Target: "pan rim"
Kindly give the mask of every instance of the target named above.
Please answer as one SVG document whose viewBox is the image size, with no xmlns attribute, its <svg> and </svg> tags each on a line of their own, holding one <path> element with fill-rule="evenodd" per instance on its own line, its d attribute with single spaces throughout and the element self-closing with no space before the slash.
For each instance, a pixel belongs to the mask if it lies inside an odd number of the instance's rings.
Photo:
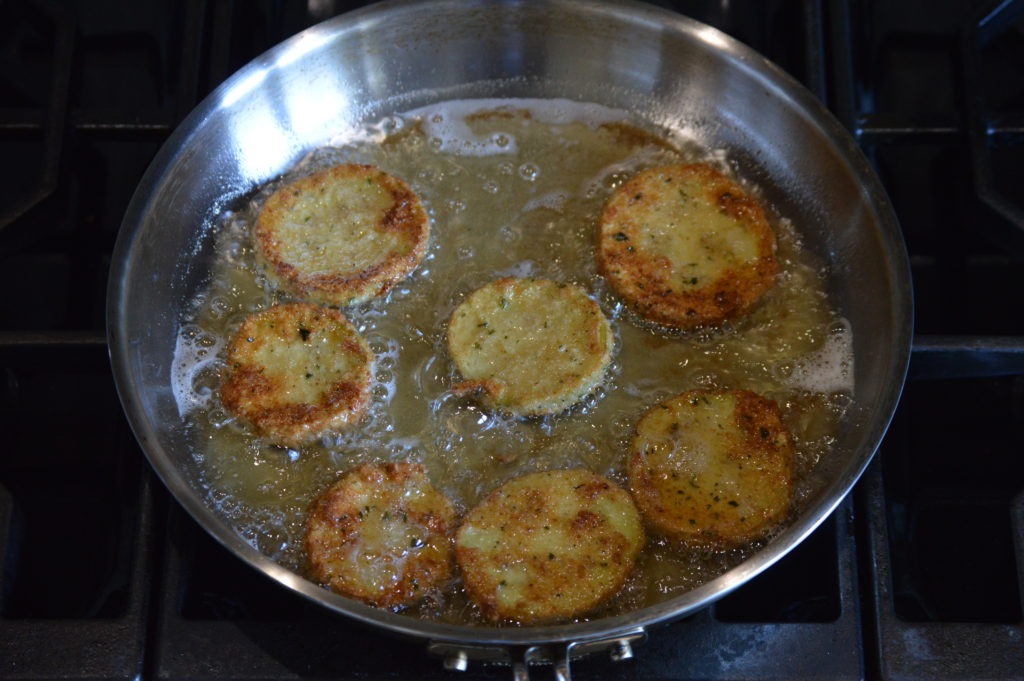
<svg viewBox="0 0 1024 681">
<path fill-rule="evenodd" d="M 189 141 L 223 102 L 254 83 L 252 75 L 346 30 L 353 31 L 384 16 L 418 11 L 426 2 L 404 0 L 373 5 L 311 27 L 257 57 L 209 94 L 167 139 L 143 177 L 127 209 L 114 250 L 108 286 L 107 332 L 109 353 L 117 390 L 134 435 L 161 480 L 187 512 L 227 549 L 264 574 L 307 599 L 366 624 L 373 625 L 404 636 L 479 646 L 508 646 L 591 641 L 680 618 L 719 599 L 777 562 L 823 522 L 842 502 L 870 462 L 894 414 L 909 364 L 913 317 L 909 262 L 897 220 L 880 181 L 847 131 L 811 93 L 781 69 L 739 41 L 707 25 L 669 11 L 636 2 L 549 0 L 530 4 L 601 15 L 627 23 L 653 23 L 665 30 L 684 34 L 719 53 L 723 53 L 772 92 L 789 100 L 796 111 L 810 120 L 833 143 L 862 187 L 866 204 L 875 212 L 894 292 L 892 316 L 896 336 L 890 369 L 892 377 L 882 402 L 871 406 L 881 417 L 871 421 L 851 466 L 819 495 L 819 500 L 810 506 L 772 542 L 739 565 L 698 588 L 665 601 L 624 614 L 565 624 L 501 628 L 428 622 L 367 606 L 331 593 L 278 564 L 248 544 L 198 496 L 161 446 L 156 428 L 135 395 L 139 381 L 126 348 L 133 343 L 126 303 L 134 276 L 131 255 L 141 237 L 146 216 L 156 194 Z M 467 6 L 458 0 L 445 0 L 432 6 Z M 499 8 L 514 8 L 526 3 L 506 2 Z"/>
</svg>

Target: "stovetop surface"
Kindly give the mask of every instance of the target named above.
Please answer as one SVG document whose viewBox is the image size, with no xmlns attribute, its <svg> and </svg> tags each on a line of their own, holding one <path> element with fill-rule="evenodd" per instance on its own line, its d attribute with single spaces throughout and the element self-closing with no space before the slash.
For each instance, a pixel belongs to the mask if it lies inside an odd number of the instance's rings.
<svg viewBox="0 0 1024 681">
<path fill-rule="evenodd" d="M 1024 2 L 814 0 L 700 0 L 656 3 L 718 27 L 770 57 L 820 96 L 852 132 L 879 173 L 897 211 L 911 258 L 916 309 L 914 358 L 904 397 L 878 456 L 854 493 L 818 531 L 769 571 L 701 613 L 653 630 L 633 660 L 614 663 L 599 655 L 574 663 L 573 673 L 583 679 L 1024 679 L 1024 428 L 1024 199 Z M 204 0 L 137 4 L 30 0 L 0 3 L 0 278 L 0 431 L 5 435 L 0 464 L 0 679 L 509 679 L 509 668 L 474 665 L 465 673 L 447 671 L 417 643 L 389 637 L 324 611 L 279 587 L 226 552 L 183 512 L 154 477 L 122 414 L 110 371 L 104 335 L 106 276 L 121 217 L 147 165 L 175 126 L 202 97 L 250 59 L 303 28 L 362 3 Z"/>
</svg>

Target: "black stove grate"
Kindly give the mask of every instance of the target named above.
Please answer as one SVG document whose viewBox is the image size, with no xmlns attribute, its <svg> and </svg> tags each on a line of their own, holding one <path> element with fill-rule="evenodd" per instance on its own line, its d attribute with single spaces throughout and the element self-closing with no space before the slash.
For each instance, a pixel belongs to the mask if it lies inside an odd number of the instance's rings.
<svg viewBox="0 0 1024 681">
<path fill-rule="evenodd" d="M 752 583 L 694 616 L 654 630 L 633 660 L 615 663 L 594 656 L 573 665 L 579 679 L 1024 679 L 1024 463 L 1024 341 L 1024 245 L 1019 185 L 1024 173 L 1024 2 L 795 0 L 664 0 L 658 3 L 721 28 L 778 62 L 823 99 L 856 136 L 890 192 L 910 250 L 917 305 L 915 349 L 908 386 L 888 438 L 857 492 L 807 541 Z M 273 584 L 219 547 L 173 502 L 152 474 L 121 415 L 107 360 L 103 326 L 106 273 L 121 217 L 139 179 L 159 146 L 202 95 L 263 50 L 323 18 L 362 4 L 335 0 L 237 2 L 216 0 L 137 4 L 30 0 L 0 4 L 0 180 L 0 282 L 10 294 L 0 298 L 0 425 L 7 451 L 0 459 L 0 679 L 508 679 L 511 670 L 473 665 L 466 673 L 447 672 L 417 644 L 398 640 L 331 615 Z"/>
</svg>

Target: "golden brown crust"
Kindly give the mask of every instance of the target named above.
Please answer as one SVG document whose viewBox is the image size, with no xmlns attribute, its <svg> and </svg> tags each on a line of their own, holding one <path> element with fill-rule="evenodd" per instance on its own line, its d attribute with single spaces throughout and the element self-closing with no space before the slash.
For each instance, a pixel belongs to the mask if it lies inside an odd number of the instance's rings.
<svg viewBox="0 0 1024 681">
<path fill-rule="evenodd" d="M 685 331 L 717 324 L 745 315 L 771 286 L 777 271 L 774 233 L 760 205 L 735 182 L 704 163 L 661 167 L 641 172 L 618 188 L 607 201 L 599 222 L 597 257 L 600 272 L 639 315 L 657 323 Z"/>
<path fill-rule="evenodd" d="M 431 484 L 423 466 L 411 463 L 370 464 L 366 463 L 349 472 L 314 501 L 308 513 L 305 544 L 310 572 L 314 579 L 335 591 L 378 607 L 394 609 L 410 605 L 446 583 L 452 575 L 452 532 L 455 520 L 454 508 L 446 496 Z"/>
<path fill-rule="evenodd" d="M 369 165 L 346 164 L 329 168 L 281 187 L 269 197 L 262 207 L 253 230 L 254 243 L 263 268 L 271 278 L 294 294 L 322 304 L 341 305 L 362 302 L 384 294 L 416 268 L 425 255 L 429 236 L 429 219 L 418 197 L 404 181 Z"/>
<path fill-rule="evenodd" d="M 778 406 L 772 401 L 747 390 L 692 390 L 652 407 L 638 423 L 628 462 L 629 487 L 647 523 L 659 532 L 691 548 L 718 549 L 738 546 L 764 536 L 785 519 L 790 509 L 795 453 L 791 436 L 782 423 Z"/>
<path fill-rule="evenodd" d="M 471 293 L 452 313 L 447 335 L 449 353 L 464 380 L 452 388 L 458 394 L 479 392 L 484 403 L 499 410 L 521 416 L 557 413 L 570 407 L 595 389 L 603 379 L 615 345 L 610 325 L 597 304 L 579 286 L 532 278 L 503 278 L 492 282 Z"/>
<path fill-rule="evenodd" d="M 585 614 L 619 591 L 631 571 L 645 540 L 641 518 L 628 493 L 604 478 L 584 470 L 538 472 L 515 479 L 498 488 L 466 516 L 456 536 L 456 560 L 462 570 L 465 591 L 488 619 L 533 623 L 569 618 Z"/>
<path fill-rule="evenodd" d="M 247 318 L 228 346 L 225 372 L 221 386 L 221 401 L 231 413 L 253 425 L 258 434 L 275 444 L 292 447 L 313 441 L 327 431 L 340 429 L 359 422 L 369 408 L 373 355 L 365 341 L 338 310 L 304 303 L 275 306 Z"/>
</svg>

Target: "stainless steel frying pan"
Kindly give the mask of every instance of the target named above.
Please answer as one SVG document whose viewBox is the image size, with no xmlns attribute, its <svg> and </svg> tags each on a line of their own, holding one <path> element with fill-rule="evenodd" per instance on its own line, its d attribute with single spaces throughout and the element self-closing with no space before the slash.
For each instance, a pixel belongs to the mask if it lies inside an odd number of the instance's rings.
<svg viewBox="0 0 1024 681">
<path fill-rule="evenodd" d="M 913 308 L 907 259 L 898 226 L 880 183 L 846 132 L 810 93 L 762 57 L 719 31 L 665 11 L 634 3 L 567 0 L 488 2 L 449 1 L 381 4 L 331 20 L 295 36 L 247 65 L 204 100 L 167 141 L 141 182 L 124 218 L 110 276 L 108 318 L 109 347 L 118 389 L 135 434 L 158 474 L 180 503 L 227 549 L 281 584 L 334 611 L 398 634 L 421 638 L 458 668 L 467 657 L 520 660 L 538 656 L 561 660 L 555 672 L 568 675 L 567 658 L 579 651 L 611 646 L 619 657 L 648 628 L 701 608 L 757 575 L 789 551 L 826 518 L 859 478 L 885 432 L 900 393 L 909 356 Z M 809 246 L 829 264 L 831 295 L 853 328 L 856 398 L 831 454 L 821 461 L 822 491 L 781 535 L 751 558 L 711 582 L 671 600 L 622 615 L 573 624 L 500 629 L 427 623 L 368 607 L 324 590 L 261 555 L 207 504 L 171 389 L 171 362 L 182 306 L 202 285 L 209 264 L 212 220 L 234 199 L 284 172 L 309 151 L 345 130 L 387 115 L 440 101 L 483 97 L 566 98 L 630 110 L 654 123 L 683 131 L 709 148 L 723 148 L 799 228 Z"/>
</svg>

